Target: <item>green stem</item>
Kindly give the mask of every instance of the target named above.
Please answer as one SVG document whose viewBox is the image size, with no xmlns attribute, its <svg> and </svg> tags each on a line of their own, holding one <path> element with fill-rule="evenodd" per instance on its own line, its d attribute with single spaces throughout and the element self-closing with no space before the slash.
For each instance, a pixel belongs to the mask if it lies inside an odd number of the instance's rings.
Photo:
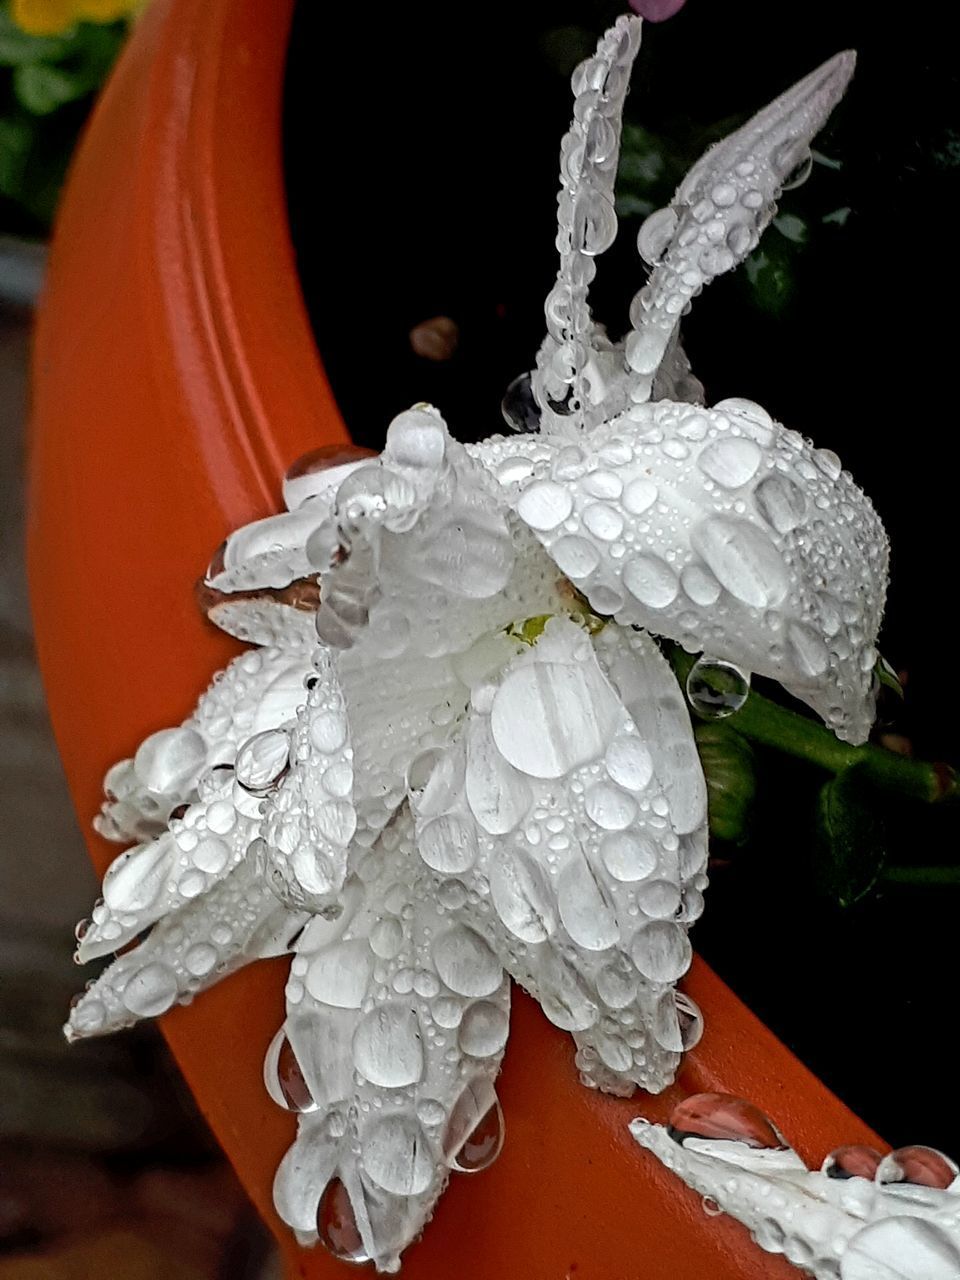
<svg viewBox="0 0 960 1280">
<path fill-rule="evenodd" d="M 858 746 L 843 743 L 824 725 L 777 704 L 752 690 L 743 706 L 727 718 L 726 723 L 749 740 L 781 751 L 814 764 L 836 774 L 856 765 L 873 784 L 928 803 L 960 798 L 960 782 L 954 770 L 946 765 L 914 760 L 870 743 Z M 696 657 L 674 645 L 670 660 L 683 688 Z"/>
</svg>

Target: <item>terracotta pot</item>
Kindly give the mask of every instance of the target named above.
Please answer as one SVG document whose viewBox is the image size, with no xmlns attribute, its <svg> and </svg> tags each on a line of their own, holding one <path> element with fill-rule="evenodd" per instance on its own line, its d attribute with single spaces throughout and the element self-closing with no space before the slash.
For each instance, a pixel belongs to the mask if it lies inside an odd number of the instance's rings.
<svg viewBox="0 0 960 1280">
<path fill-rule="evenodd" d="M 33 385 L 30 569 L 38 646 L 55 729 L 83 829 L 98 808 L 103 771 L 151 730 L 178 721 L 237 647 L 198 616 L 190 587 L 226 531 L 276 508 L 284 465 L 309 448 L 346 437 L 307 323 L 286 224 L 280 143 L 281 86 L 292 0 L 153 0 L 96 111 L 74 167 L 57 230 L 37 333 Z M 804 1156 L 817 1161 L 839 1141 L 875 1143 L 878 1139 L 812 1076 L 702 963 L 696 962 L 685 987 L 704 1009 L 708 1031 L 672 1090 L 661 1098 L 610 1099 L 579 1085 L 569 1039 L 547 1023 L 533 1002 L 518 993 L 500 1090 L 509 1134 L 503 1154 L 483 1176 L 454 1179 L 422 1241 L 404 1256 L 408 1280 L 456 1275 L 461 1279 L 645 1276 L 645 1280 L 788 1280 L 794 1269 L 754 1248 L 738 1224 L 705 1216 L 699 1202 L 631 1142 L 625 1122 L 639 1112 L 659 1119 L 687 1092 L 721 1090 L 746 1096 L 773 1116 Z M 167 1038 L 200 1105 L 258 1208 L 275 1230 L 292 1277 L 345 1274 L 322 1250 L 301 1251 L 271 1210 L 271 1178 L 295 1126 L 268 1098 L 260 1079 L 263 1054 L 283 1015 L 283 961 L 252 966 L 161 1021 Z M 116 851 L 90 833 L 90 854 L 101 871 Z"/>
</svg>

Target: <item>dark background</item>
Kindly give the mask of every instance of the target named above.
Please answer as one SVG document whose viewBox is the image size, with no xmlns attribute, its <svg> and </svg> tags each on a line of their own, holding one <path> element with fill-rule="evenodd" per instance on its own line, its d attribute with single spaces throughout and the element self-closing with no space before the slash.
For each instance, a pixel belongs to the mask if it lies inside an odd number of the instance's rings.
<svg viewBox="0 0 960 1280">
<path fill-rule="evenodd" d="M 721 120 L 733 127 L 831 54 L 854 46 L 860 62 L 848 95 L 815 146 L 843 167 L 816 166 L 806 187 L 786 194 L 780 208 L 804 218 L 810 233 L 804 246 L 791 246 L 772 228 L 763 239 L 782 256 L 790 286 L 772 307 L 738 272 L 710 286 L 684 325 L 686 347 L 711 402 L 735 394 L 758 400 L 778 419 L 836 451 L 872 498 L 891 536 L 892 578 L 881 649 L 895 668 L 909 672 L 907 706 L 897 725 L 924 758 L 957 760 L 960 681 L 954 669 L 955 518 L 960 491 L 954 398 L 960 145 L 956 48 L 950 6 L 903 9 L 892 20 L 863 4 L 791 5 L 692 0 L 667 24 L 647 25 L 626 116 L 696 156 Z M 569 69 L 582 53 L 583 29 L 598 35 L 617 10 L 585 0 L 581 4 L 456 6 L 426 3 L 337 14 L 309 2 L 299 6 L 289 59 L 286 150 L 291 219 L 311 321 L 336 394 L 355 439 L 378 448 L 391 416 L 419 399 L 436 403 L 459 439 L 480 439 L 503 428 L 498 405 L 508 381 L 531 366 L 544 331 L 542 304 L 553 280 L 558 148 L 570 113 Z M 759 761 L 760 804 L 752 840 L 729 864 L 717 867 L 695 943 L 734 988 L 836 1092 L 895 1144 L 927 1141 L 960 1156 L 960 1116 L 932 1104 L 950 1018 L 960 889 L 887 889 L 844 911 L 823 900 L 809 883 L 810 805 L 823 776 L 772 756 Z M 643 276 L 634 247 L 637 219 L 622 219 L 619 243 L 599 263 L 596 310 L 616 331 Z M 957 812 L 932 815 L 903 807 L 895 823 L 903 857 L 932 863 L 956 860 Z M 411 326 L 438 313 L 454 318 L 462 331 L 458 355 L 445 365 L 416 358 L 407 340 Z M 821 219 L 838 207 L 851 210 L 843 225 Z"/>
</svg>

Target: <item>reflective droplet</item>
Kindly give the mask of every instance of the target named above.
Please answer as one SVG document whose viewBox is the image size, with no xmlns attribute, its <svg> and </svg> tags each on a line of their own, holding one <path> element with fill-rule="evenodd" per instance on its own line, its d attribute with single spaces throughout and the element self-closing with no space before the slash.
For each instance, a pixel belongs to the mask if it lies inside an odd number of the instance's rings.
<svg viewBox="0 0 960 1280">
<path fill-rule="evenodd" d="M 600 848 L 601 857 L 605 867 L 615 879 L 625 882 L 640 880 L 649 875 L 656 866 L 658 858 L 658 849 L 651 839 L 635 832 L 625 831 L 604 836 Z"/>
<path fill-rule="evenodd" d="M 620 788 L 611 783 L 597 782 L 588 789 L 584 798 L 585 809 L 589 818 L 601 829 L 609 831 L 618 831 L 627 828 L 635 820 L 637 809 L 635 800 Z"/>
<path fill-rule="evenodd" d="M 490 1166 L 501 1151 L 506 1133 L 501 1107 L 490 1082 L 480 1079 L 468 1085 L 453 1108 L 444 1141 L 444 1157 L 450 1168 L 461 1173 L 476 1173 Z"/>
<path fill-rule="evenodd" d="M 892 1152 L 883 1159 L 876 1172 L 876 1181 L 881 1184 L 907 1184 L 947 1190 L 959 1174 L 957 1165 L 941 1152 L 927 1146 L 915 1145 L 900 1148 Z"/>
<path fill-rule="evenodd" d="M 640 791 L 646 788 L 653 776 L 653 762 L 649 751 L 637 737 L 619 737 L 609 745 L 604 760 L 608 774 L 615 783 L 629 790 Z"/>
<path fill-rule="evenodd" d="M 679 886 L 670 880 L 645 880 L 636 890 L 637 904 L 645 915 L 654 919 L 666 919 L 675 916 L 680 908 L 681 896 Z"/>
<path fill-rule="evenodd" d="M 176 975 L 172 968 L 159 962 L 153 962 L 133 974 L 122 991 L 121 998 L 128 1011 L 139 1017 L 154 1017 L 168 1010 L 176 1000 L 179 993 Z"/>
<path fill-rule="evenodd" d="M 798 157 L 797 153 L 796 142 L 790 141 L 782 146 L 779 151 L 774 153 L 773 160 L 774 167 L 781 172 L 787 171 L 781 187 L 781 191 L 788 191 L 799 187 L 807 181 L 811 173 L 813 165 L 813 155 L 808 151 Z"/>
<path fill-rule="evenodd" d="M 634 515 L 641 515 L 651 507 L 658 497 L 658 488 L 653 482 L 643 479 L 637 479 L 630 482 L 626 487 L 623 494 L 623 504 L 626 510 Z"/>
<path fill-rule="evenodd" d="M 321 493 L 335 491 L 342 479 L 355 467 L 365 460 L 377 456 L 372 450 L 349 444 L 336 444 L 317 448 L 306 453 L 291 464 L 284 477 L 283 486 L 284 501 L 290 511 L 296 509 L 307 499 Z"/>
<path fill-rule="evenodd" d="M 384 917 L 376 922 L 370 932 L 370 945 L 375 954 L 383 959 L 394 959 L 399 953 L 403 944 L 403 929 L 400 921 L 393 917 Z"/>
<path fill-rule="evenodd" d="M 541 411 L 532 391 L 532 381 L 530 372 L 525 372 L 516 378 L 508 385 L 501 402 L 501 412 L 508 426 L 514 431 L 526 434 L 538 431 L 540 423 Z"/>
<path fill-rule="evenodd" d="M 338 1008 L 355 1009 L 361 1006 L 373 968 L 373 956 L 365 939 L 355 939 L 338 943 L 319 953 L 312 959 L 304 979 L 307 990 L 314 999 Z"/>
<path fill-rule="evenodd" d="M 437 937 L 433 947 L 433 956 L 438 975 L 453 992 L 462 996 L 477 997 L 490 995 L 496 990 L 502 980 L 502 970 L 498 960 L 488 945 L 477 933 L 463 925 L 458 925 Z"/>
<path fill-rule="evenodd" d="M 400 1088 L 416 1083 L 423 1077 L 424 1058 L 420 1028 L 416 1013 L 400 1004 L 388 1004 L 372 1010 L 363 1017 L 357 1027 L 353 1043 L 354 1059 L 357 1070 L 373 1084 L 385 1088 Z"/>
<path fill-rule="evenodd" d="M 744 604 L 759 608 L 768 608 L 781 602 L 787 593 L 790 581 L 786 565 L 775 545 L 762 530 L 744 520 L 723 516 L 712 516 L 691 530 L 691 545 L 707 564 L 723 587 Z"/>
<path fill-rule="evenodd" d="M 460 1025 L 458 1043 L 463 1052 L 477 1058 L 488 1057 L 501 1051 L 506 1043 L 509 1029 L 508 1015 L 503 1008 L 488 1001 L 482 1001 L 470 1005 L 463 1015 Z"/>
<path fill-rule="evenodd" d="M 190 947 L 184 956 L 184 966 L 189 974 L 195 977 L 202 977 L 211 972 L 219 960 L 219 956 L 215 947 L 206 942 L 199 942 Z"/>
<path fill-rule="evenodd" d="M 756 473 L 762 457 L 761 451 L 756 443 L 743 437 L 728 436 L 714 441 L 703 449 L 697 461 L 697 465 L 703 473 L 722 487 L 728 489 L 738 488 L 750 481 Z"/>
<path fill-rule="evenodd" d="M 684 568 L 681 574 L 681 585 L 687 596 L 696 604 L 706 607 L 716 603 L 720 596 L 721 588 L 715 577 L 701 566 L 693 563 Z"/>
<path fill-rule="evenodd" d="M 322 712 L 311 717 L 309 724 L 309 733 L 312 744 L 322 753 L 329 755 L 339 750 L 345 742 L 347 730 L 345 717 L 331 712 Z"/>
<path fill-rule="evenodd" d="M 556 540 L 551 549 L 551 556 L 562 573 L 573 579 L 583 578 L 593 572 L 599 566 L 600 556 L 594 545 L 585 539 L 574 536 L 567 536 Z"/>
<path fill-rule="evenodd" d="M 717 659 L 702 657 L 695 662 L 688 674 L 686 682 L 686 694 L 691 707 L 704 720 L 720 720 L 734 714 L 742 708 L 750 694 L 750 673 L 743 671 L 733 664 Z"/>
<path fill-rule="evenodd" d="M 317 1218 L 317 1230 L 320 1242 L 332 1256 L 339 1260 L 358 1264 L 369 1262 L 371 1258 L 364 1246 L 346 1188 L 339 1179 L 334 1178 L 327 1184 L 319 1203 Z"/>
<path fill-rule="evenodd" d="M 801 623 L 791 622 L 788 628 L 788 644 L 797 666 L 802 675 L 814 679 L 825 672 L 829 664 L 829 650 L 819 635 L 810 628 Z"/>
<path fill-rule="evenodd" d="M 213 836 L 209 836 L 200 840 L 190 854 L 191 861 L 200 870 L 208 874 L 217 875 L 224 870 L 230 857 L 230 848 L 223 840 Z"/>
<path fill-rule="evenodd" d="M 692 957 L 692 949 L 685 931 L 677 924 L 671 921 L 655 920 L 640 927 L 635 933 L 631 942 L 631 957 L 640 973 L 652 981 L 661 982 L 674 982 L 686 972 Z"/>
<path fill-rule="evenodd" d="M 402 1196 L 418 1195 L 426 1191 L 433 1181 L 435 1174 L 431 1147 L 419 1122 L 413 1115 L 400 1113 L 381 1117 L 371 1123 L 361 1137 L 361 1154 L 366 1174 L 383 1190 Z"/>
<path fill-rule="evenodd" d="M 553 934 L 556 928 L 556 914 L 551 893 L 537 864 L 520 850 L 506 848 L 498 851 L 490 871 L 490 890 L 494 908 L 505 926 L 514 936 L 525 942 L 540 943 Z"/>
<path fill-rule="evenodd" d="M 181 727 L 161 730 L 149 736 L 137 750 L 133 766 L 138 780 L 148 790 L 163 794 L 182 790 L 191 782 L 206 761 L 206 745 L 201 735 L 195 730 Z"/>
<path fill-rule="evenodd" d="M 289 767 L 290 740 L 287 734 L 280 730 L 266 730 L 248 739 L 239 749 L 235 763 L 236 780 L 240 785 L 253 794 L 263 795 L 280 782 Z"/>
<path fill-rule="evenodd" d="M 615 240 L 617 228 L 617 218 L 613 205 L 604 192 L 584 185 L 578 193 L 573 211 L 572 228 L 572 248 L 588 256 L 595 256 L 604 252 Z"/>
<path fill-rule="evenodd" d="M 535 483 L 523 491 L 517 503 L 517 511 L 522 520 L 535 530 L 549 531 L 555 528 L 570 515 L 573 508 L 572 497 L 568 490 L 555 482 L 544 480 Z"/>
<path fill-rule="evenodd" d="M 476 831 L 473 825 L 453 815 L 448 814 L 432 819 L 421 828 L 417 841 L 419 853 L 426 865 L 441 874 L 456 875 L 467 871 L 474 863 L 478 850 Z"/>
<path fill-rule="evenodd" d="M 675 992 L 674 996 L 679 1024 L 682 1048 L 686 1052 L 695 1047 L 701 1040 L 704 1029 L 704 1020 L 699 1005 L 683 992 Z"/>
<path fill-rule="evenodd" d="M 657 264 L 669 246 L 677 228 L 679 219 L 676 210 L 671 207 L 657 209 L 647 217 L 641 227 L 637 237 L 637 248 L 642 259 L 652 266 Z"/>
<path fill-rule="evenodd" d="M 673 569 L 661 558 L 653 554 L 641 553 L 632 557 L 624 564 L 622 575 L 624 584 L 633 596 L 642 604 L 652 608 L 664 608 L 673 602 L 679 591 L 679 581 Z"/>
<path fill-rule="evenodd" d="M 583 855 L 576 854 L 560 873 L 557 891 L 560 918 L 572 941 L 590 951 L 603 951 L 619 940 L 619 930 L 615 911 L 604 887 Z"/>
<path fill-rule="evenodd" d="M 566 1031 L 581 1031 L 593 1026 L 599 1015 L 599 1009 L 585 979 L 569 961 L 555 951 L 546 951 L 541 957 L 539 998 L 544 1014 L 557 1026 Z"/>
<path fill-rule="evenodd" d="M 761 481 L 757 487 L 754 496 L 759 511 L 768 524 L 780 534 L 788 533 L 798 526 L 804 519 L 807 511 L 807 499 L 802 489 L 793 481 L 787 477 L 779 474 L 772 474 Z"/>
<path fill-rule="evenodd" d="M 285 1032 L 281 1029 L 273 1039 L 265 1057 L 263 1070 L 264 1082 L 268 1093 L 275 1103 L 286 1110 L 299 1114 L 313 1112 L 318 1108 L 312 1096 L 295 1053 Z"/>
<path fill-rule="evenodd" d="M 670 1117 L 669 1131 L 674 1140 L 681 1144 L 687 1138 L 736 1141 L 756 1149 L 785 1149 L 786 1145 L 781 1134 L 759 1108 L 744 1100 L 723 1093 L 703 1093 L 688 1097 L 675 1108 Z"/>
<path fill-rule="evenodd" d="M 821 1170 L 826 1175 L 835 1179 L 848 1179 L 852 1177 L 859 1177 L 872 1181 L 882 1160 L 881 1154 L 873 1148 L 865 1145 L 853 1144 L 842 1146 L 836 1149 L 825 1158 Z"/>
<path fill-rule="evenodd" d="M 638 987 L 638 976 L 635 970 L 623 956 L 619 956 L 613 961 L 598 972 L 596 981 L 598 994 L 605 1005 L 612 1009 L 620 1009 L 625 1008 L 632 1003 L 636 996 Z"/>
</svg>

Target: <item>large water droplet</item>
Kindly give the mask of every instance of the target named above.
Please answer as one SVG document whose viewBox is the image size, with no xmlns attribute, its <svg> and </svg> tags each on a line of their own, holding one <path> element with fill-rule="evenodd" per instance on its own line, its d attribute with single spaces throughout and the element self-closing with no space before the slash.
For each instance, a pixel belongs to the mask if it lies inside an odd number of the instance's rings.
<svg viewBox="0 0 960 1280">
<path fill-rule="evenodd" d="M 263 1072 L 265 1086 L 271 1098 L 281 1107 L 294 1113 L 307 1113 L 317 1110 L 317 1104 L 312 1096 L 295 1053 L 285 1032 L 281 1029 L 273 1039 L 265 1057 Z"/>
<path fill-rule="evenodd" d="M 283 481 L 283 498 L 288 510 L 294 510 L 307 500 L 327 493 L 331 497 L 347 474 L 365 460 L 376 455 L 371 450 L 348 444 L 334 444 L 320 447 L 302 455 L 288 469 Z"/>
<path fill-rule="evenodd" d="M 616 784 L 633 791 L 642 791 L 649 783 L 653 774 L 653 762 L 649 751 L 638 738 L 624 736 L 618 738 L 608 746 L 604 761 L 608 774 Z"/>
<path fill-rule="evenodd" d="M 503 1008 L 488 1001 L 480 1001 L 469 1006 L 463 1015 L 460 1025 L 458 1041 L 462 1052 L 478 1058 L 484 1058 L 500 1052 L 506 1043 L 509 1029 L 508 1015 Z"/>
<path fill-rule="evenodd" d="M 606 831 L 619 831 L 628 827 L 635 819 L 637 810 L 635 800 L 619 787 L 607 782 L 596 782 L 588 790 L 584 798 L 585 809 L 588 816 L 597 826 Z"/>
<path fill-rule="evenodd" d="M 674 208 L 668 207 L 656 210 L 647 217 L 641 227 L 637 237 L 637 248 L 642 259 L 652 266 L 658 263 L 670 244 L 678 225 L 678 214 Z"/>
<path fill-rule="evenodd" d="M 507 424 L 512 430 L 522 433 L 533 433 L 539 429 L 541 410 L 533 394 L 531 373 L 525 372 L 516 378 L 508 385 L 501 402 L 501 412 Z"/>
<path fill-rule="evenodd" d="M 715 441 L 705 447 L 699 455 L 698 466 L 702 472 L 724 488 L 731 489 L 738 488 L 752 479 L 756 473 L 762 457 L 761 451 L 757 444 L 747 438 L 729 436 Z"/>
<path fill-rule="evenodd" d="M 430 1145 L 418 1120 L 412 1115 L 400 1113 L 381 1117 L 370 1124 L 361 1138 L 361 1153 L 366 1174 L 383 1190 L 402 1196 L 418 1195 L 427 1190 L 435 1176 L 434 1161 Z"/>
<path fill-rule="evenodd" d="M 138 749 L 134 758 L 134 769 L 141 784 L 149 790 L 161 793 L 179 791 L 185 787 L 202 767 L 206 758 L 206 746 L 202 737 L 197 731 L 187 728 L 172 728 L 158 731 L 147 738 Z"/>
<path fill-rule="evenodd" d="M 653 554 L 641 553 L 630 558 L 624 565 L 622 575 L 625 586 L 640 603 L 652 608 L 664 608 L 673 602 L 679 590 L 679 581 L 673 569 L 661 558 Z"/>
<path fill-rule="evenodd" d="M 721 584 L 734 596 L 745 604 L 758 608 L 768 608 L 781 602 L 789 590 L 789 576 L 785 562 L 771 539 L 758 528 L 744 520 L 715 515 L 695 527 L 690 534 L 691 545 L 707 564 Z"/>
<path fill-rule="evenodd" d="M 759 511 L 768 524 L 780 534 L 788 533 L 798 526 L 804 519 L 807 511 L 807 500 L 803 491 L 793 480 L 778 474 L 772 474 L 762 480 L 756 489 L 754 496 Z"/>
<path fill-rule="evenodd" d="M 359 1008 L 366 992 L 373 966 L 373 956 L 365 939 L 354 939 L 338 943 L 316 955 L 311 962 L 304 979 L 307 990 L 314 999 L 338 1008 L 353 1009 Z"/>
<path fill-rule="evenodd" d="M 745 1100 L 721 1093 L 703 1093 L 688 1097 L 675 1108 L 670 1117 L 669 1130 L 674 1140 L 681 1144 L 687 1138 L 736 1141 L 756 1149 L 785 1149 L 786 1145 L 781 1134 L 759 1108 Z"/>
<path fill-rule="evenodd" d="M 481 1171 L 493 1163 L 502 1148 L 505 1135 L 505 1129 L 501 1107 L 490 1082 L 481 1078 L 468 1085 L 454 1106 L 444 1139 L 444 1157 L 449 1167 L 458 1172 L 473 1173 Z"/>
<path fill-rule="evenodd" d="M 592 543 L 583 538 L 575 536 L 567 536 L 556 540 L 551 549 L 551 555 L 558 568 L 567 576 L 574 579 L 586 577 L 598 567 L 600 560 L 600 555 Z"/>
<path fill-rule="evenodd" d="M 420 1080 L 423 1074 L 424 1058 L 419 1022 L 413 1011 L 398 1004 L 389 1004 L 372 1010 L 363 1017 L 357 1027 L 353 1042 L 354 1059 L 357 1070 L 373 1084 L 385 1088 L 399 1088 L 413 1084 Z"/>
<path fill-rule="evenodd" d="M 473 864 L 477 855 L 477 837 L 473 825 L 453 815 L 444 815 L 427 822 L 418 834 L 418 849 L 425 864 L 441 874 L 456 875 L 467 871 Z"/>
<path fill-rule="evenodd" d="M 677 924 L 670 921 L 656 920 L 640 927 L 634 935 L 631 944 L 631 956 L 639 972 L 653 982 L 674 982 L 686 972 L 692 957 L 692 950 L 685 931 Z"/>
<path fill-rule="evenodd" d="M 490 871 L 490 890 L 494 908 L 505 926 L 514 936 L 525 942 L 534 943 L 542 942 L 556 930 L 556 917 L 552 897 L 539 867 L 523 851 L 506 848 L 498 851 Z"/>
<path fill-rule="evenodd" d="M 529 809 L 533 797 L 528 780 L 506 760 L 494 741 L 489 721 L 485 720 L 473 725 L 469 734 L 465 786 L 468 805 L 483 830 L 494 835 L 503 835 L 515 828 Z"/>
<path fill-rule="evenodd" d="M 617 219 L 613 204 L 602 191 L 585 185 L 577 194 L 573 210 L 572 229 L 572 248 L 586 255 L 593 256 L 601 254 L 614 242 L 617 230 Z"/>
<path fill-rule="evenodd" d="M 699 1005 L 683 992 L 674 993 L 683 1051 L 688 1051 L 695 1047 L 701 1039 L 704 1031 L 704 1020 Z"/>
<path fill-rule="evenodd" d="M 649 875 L 656 866 L 658 858 L 657 846 L 650 838 L 638 833 L 627 831 L 605 835 L 600 846 L 601 857 L 607 870 L 615 879 L 625 882 L 640 880 Z"/>
<path fill-rule="evenodd" d="M 587 950 L 603 951 L 618 941 L 619 931 L 614 907 L 593 870 L 582 855 L 576 854 L 560 874 L 557 893 L 561 921 L 574 942 Z"/>
<path fill-rule="evenodd" d="M 263 795 L 280 783 L 289 766 L 290 741 L 288 735 L 280 730 L 266 730 L 248 739 L 240 748 L 237 754 L 235 765 L 236 780 L 248 791 L 256 795 Z"/>
<path fill-rule="evenodd" d="M 905 1184 L 947 1190 L 958 1176 L 958 1166 L 937 1149 L 920 1145 L 898 1148 L 882 1160 L 875 1174 L 876 1181 L 881 1184 Z"/>
<path fill-rule="evenodd" d="M 437 973 L 450 989 L 457 994 L 470 997 L 490 996 L 497 988 L 502 978 L 502 970 L 498 960 L 488 945 L 477 933 L 463 925 L 458 925 L 436 938 L 433 947 L 433 955 Z"/>
<path fill-rule="evenodd" d="M 317 1218 L 317 1230 L 320 1242 L 332 1256 L 339 1260 L 358 1264 L 369 1262 L 371 1258 L 363 1243 L 346 1188 L 339 1179 L 335 1178 L 328 1183 L 319 1202 Z"/>
<path fill-rule="evenodd" d="M 564 1030 L 573 1031 L 586 1030 L 596 1022 L 599 1010 L 585 979 L 563 956 L 554 951 L 548 951 L 541 955 L 538 994 L 544 1014 L 557 1026 Z"/>
<path fill-rule="evenodd" d="M 178 851 L 167 836 L 145 845 L 139 846 L 115 859 L 106 873 L 103 883 L 103 897 L 111 910 L 121 912 L 136 912 L 147 908 L 154 902 L 169 879 Z"/>
<path fill-rule="evenodd" d="M 720 720 L 734 714 L 742 708 L 750 694 L 750 674 L 731 663 L 716 659 L 700 657 L 689 671 L 686 682 L 686 694 L 691 707 L 704 720 Z"/>
<path fill-rule="evenodd" d="M 872 1181 L 882 1160 L 880 1153 L 870 1146 L 859 1144 L 842 1145 L 829 1154 L 824 1160 L 821 1171 L 829 1177 L 836 1179 L 846 1179 L 857 1177 Z"/>
<path fill-rule="evenodd" d="M 170 967 L 159 962 L 153 962 L 133 974 L 121 993 L 122 1002 L 130 1012 L 139 1017 L 154 1017 L 164 1012 L 172 1006 L 179 993 L 176 974 Z"/>
<path fill-rule="evenodd" d="M 543 480 L 535 483 L 523 491 L 517 503 L 517 511 L 522 520 L 533 529 L 546 532 L 555 528 L 570 515 L 573 508 L 572 496 L 566 488 L 552 481 Z"/>
<path fill-rule="evenodd" d="M 491 729 L 496 746 L 507 762 L 527 775 L 544 779 L 558 778 L 603 752 L 619 718 L 619 703 L 595 661 L 575 665 L 546 662 L 528 664 L 509 673 L 498 690 L 491 709 Z"/>
</svg>

